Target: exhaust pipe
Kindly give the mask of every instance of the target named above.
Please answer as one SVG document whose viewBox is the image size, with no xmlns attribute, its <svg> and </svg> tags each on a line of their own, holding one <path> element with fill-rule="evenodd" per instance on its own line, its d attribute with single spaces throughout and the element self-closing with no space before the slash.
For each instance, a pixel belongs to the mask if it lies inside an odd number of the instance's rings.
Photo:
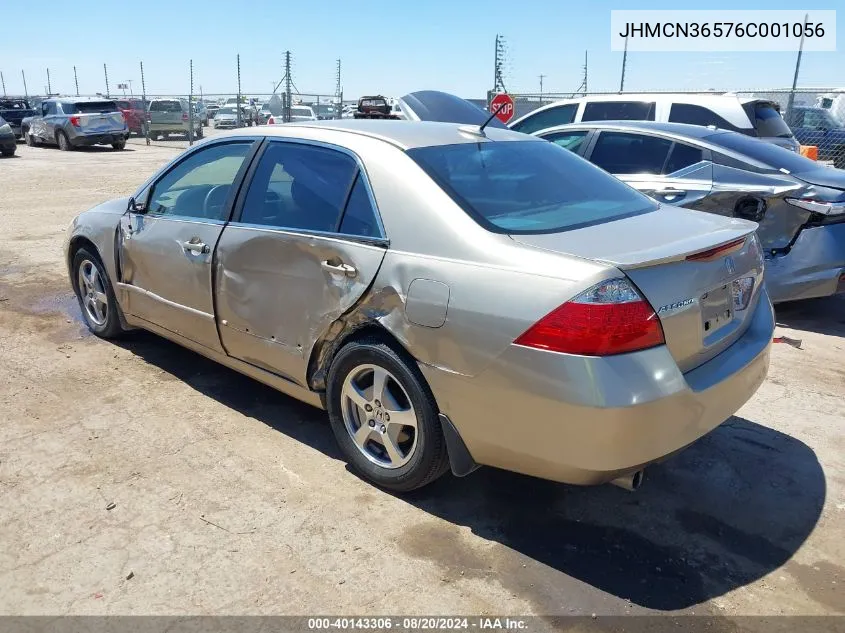
<svg viewBox="0 0 845 633">
<path fill-rule="evenodd" d="M 610 481 L 610 483 L 614 485 L 629 491 L 636 491 L 642 483 L 644 471 L 640 470 L 633 473 L 627 474 Z"/>
</svg>

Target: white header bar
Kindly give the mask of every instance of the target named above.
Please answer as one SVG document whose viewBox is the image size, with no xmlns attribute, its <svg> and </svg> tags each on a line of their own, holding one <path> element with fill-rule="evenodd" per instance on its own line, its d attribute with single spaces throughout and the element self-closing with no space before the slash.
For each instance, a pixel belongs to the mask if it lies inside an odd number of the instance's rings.
<svg viewBox="0 0 845 633">
<path fill-rule="evenodd" d="M 803 51 L 836 51 L 836 10 L 612 10 L 611 15 L 611 51 L 624 51 L 626 36 L 628 51 L 660 51 L 691 52 L 798 51 L 803 33 L 804 38 Z"/>
</svg>

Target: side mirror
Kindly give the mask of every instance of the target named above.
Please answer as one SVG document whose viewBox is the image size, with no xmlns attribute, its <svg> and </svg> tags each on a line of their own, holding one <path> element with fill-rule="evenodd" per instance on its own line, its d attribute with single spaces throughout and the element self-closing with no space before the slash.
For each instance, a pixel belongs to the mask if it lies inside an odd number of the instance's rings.
<svg viewBox="0 0 845 633">
<path fill-rule="evenodd" d="M 133 196 L 129 201 L 128 206 L 128 211 L 135 213 L 142 214 L 146 213 L 145 202 L 136 200 Z"/>
</svg>

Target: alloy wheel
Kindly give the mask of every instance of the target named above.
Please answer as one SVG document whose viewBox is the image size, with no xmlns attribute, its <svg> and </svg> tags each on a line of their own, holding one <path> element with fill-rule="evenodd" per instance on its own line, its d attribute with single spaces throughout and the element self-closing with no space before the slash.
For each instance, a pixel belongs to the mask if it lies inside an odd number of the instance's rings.
<svg viewBox="0 0 845 633">
<path fill-rule="evenodd" d="M 108 302 L 103 281 L 97 268 L 91 260 L 85 259 L 78 268 L 78 284 L 79 292 L 86 315 L 92 323 L 99 327 L 104 326 L 108 318 Z"/>
<path fill-rule="evenodd" d="M 341 392 L 341 409 L 344 425 L 358 450 L 372 463 L 387 469 L 396 469 L 408 463 L 418 445 L 418 426 L 417 415 L 405 389 L 392 373 L 377 365 L 363 364 L 354 368 L 346 377 Z"/>
</svg>

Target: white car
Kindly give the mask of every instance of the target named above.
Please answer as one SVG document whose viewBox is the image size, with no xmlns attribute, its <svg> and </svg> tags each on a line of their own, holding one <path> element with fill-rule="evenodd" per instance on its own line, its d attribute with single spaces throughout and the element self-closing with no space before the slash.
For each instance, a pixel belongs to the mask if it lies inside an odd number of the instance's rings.
<svg viewBox="0 0 845 633">
<path fill-rule="evenodd" d="M 743 133 L 776 144 L 798 153 L 799 145 L 777 109 L 777 105 L 768 99 L 750 98 L 740 98 L 731 94 L 643 94 L 625 93 L 610 95 L 596 95 L 578 98 L 559 100 L 530 112 L 508 124 L 510 129 L 528 134 L 560 125 L 592 121 L 617 121 L 621 120 L 671 122 L 707 126 Z"/>
<path fill-rule="evenodd" d="M 290 109 L 291 117 L 290 115 L 291 122 L 314 121 L 318 120 L 318 119 L 313 109 L 309 106 L 297 105 L 293 105 Z M 280 124 L 284 122 L 282 116 L 277 116 L 273 115 L 268 119 L 267 124 L 269 125 Z"/>
</svg>

